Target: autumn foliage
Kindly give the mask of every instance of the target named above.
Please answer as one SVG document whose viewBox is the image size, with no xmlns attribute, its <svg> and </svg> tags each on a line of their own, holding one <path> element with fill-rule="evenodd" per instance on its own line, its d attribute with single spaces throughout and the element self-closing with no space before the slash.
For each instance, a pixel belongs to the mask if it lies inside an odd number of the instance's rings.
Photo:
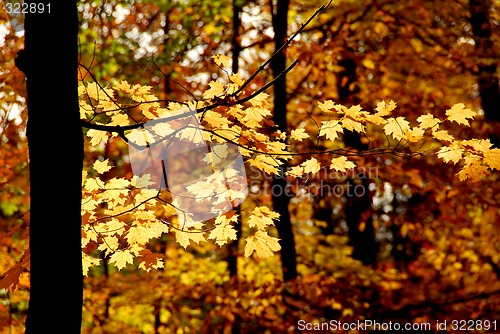
<svg viewBox="0 0 500 334">
<path fill-rule="evenodd" d="M 284 42 L 288 61 L 286 70 L 288 101 L 286 108 L 288 131 L 280 131 L 273 121 L 273 77 L 266 67 L 274 56 L 271 46 L 273 2 L 168 2 L 146 1 L 133 3 L 80 1 L 80 30 L 79 98 L 81 123 L 85 134 L 85 156 L 82 189 L 82 254 L 85 282 L 82 333 L 283 333 L 303 330 L 299 324 L 364 321 L 433 324 L 447 320 L 450 331 L 454 320 L 475 320 L 475 332 L 490 333 L 494 322 L 500 331 L 500 223 L 498 122 L 485 104 L 479 81 L 489 74 L 498 81 L 498 67 L 492 74 L 483 69 L 496 63 L 477 46 L 487 37 L 498 56 L 498 33 L 486 37 L 473 30 L 476 2 L 458 1 L 453 3 L 425 1 L 395 2 L 353 1 L 290 3 L 289 39 Z M 22 44 L 13 31 L 3 32 L 5 53 L 1 56 L 0 131 L 0 255 L 0 333 L 21 333 L 29 295 L 29 217 L 24 78 L 12 63 Z M 182 200 L 173 185 L 183 179 L 168 179 L 163 160 L 150 162 L 154 168 L 137 175 L 133 149 L 152 155 L 154 148 L 175 146 L 204 147 L 194 155 L 170 156 L 173 169 L 202 176 L 182 186 Z M 281 217 L 272 206 L 272 196 L 288 196 L 297 256 L 297 279 L 284 281 L 279 257 L 286 257 L 276 227 Z M 64 266 L 64 249 L 57 249 L 57 240 L 47 240 L 47 269 Z M 47 177 L 56 177 L 64 161 L 53 156 L 57 143 L 47 143 Z M 485 1 L 492 27 L 498 24 L 498 3 Z M 235 15 L 242 17 L 238 31 L 227 31 Z M 236 256 L 237 274 L 228 273 L 229 257 Z M 57 215 L 57 197 L 46 221 L 50 229 L 50 215 Z M 273 187 L 276 178 L 285 180 L 286 188 Z M 207 208 L 206 220 L 193 208 Z M 245 166 L 229 163 L 241 155 Z M 203 179 L 204 167 L 212 172 Z M 339 328 L 333 332 L 356 332 Z M 0 23 L 9 21 L 2 13 Z"/>
</svg>

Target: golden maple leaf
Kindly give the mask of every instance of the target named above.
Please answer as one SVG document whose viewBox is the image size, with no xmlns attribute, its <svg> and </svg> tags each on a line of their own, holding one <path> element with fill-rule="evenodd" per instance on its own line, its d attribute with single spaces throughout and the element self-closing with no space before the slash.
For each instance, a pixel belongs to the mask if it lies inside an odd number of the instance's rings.
<svg viewBox="0 0 500 334">
<path fill-rule="evenodd" d="M 245 257 L 249 257 L 255 251 L 259 258 L 265 258 L 273 256 L 274 252 L 278 251 L 282 248 L 279 244 L 279 239 L 269 236 L 265 231 L 259 230 L 252 236 L 246 238 L 245 253 L 244 252 Z"/>
<path fill-rule="evenodd" d="M 336 140 L 338 137 L 338 133 L 343 133 L 343 129 L 342 127 L 337 120 L 330 120 L 326 121 L 323 121 L 319 131 L 319 136 L 324 136 L 328 139 L 332 141 Z"/>
<path fill-rule="evenodd" d="M 446 115 L 448 116 L 448 120 L 457 122 L 458 124 L 462 124 L 464 125 L 469 126 L 469 121 L 466 119 L 472 119 L 473 117 L 477 115 L 477 113 L 471 109 L 465 108 L 465 106 L 463 103 L 459 103 L 452 106 L 453 107 L 446 111 Z"/>
<path fill-rule="evenodd" d="M 352 162 L 347 160 L 347 157 L 343 156 L 340 157 L 331 159 L 331 163 L 330 168 L 334 169 L 337 171 L 344 172 L 348 169 L 354 168 L 357 166 Z"/>
</svg>

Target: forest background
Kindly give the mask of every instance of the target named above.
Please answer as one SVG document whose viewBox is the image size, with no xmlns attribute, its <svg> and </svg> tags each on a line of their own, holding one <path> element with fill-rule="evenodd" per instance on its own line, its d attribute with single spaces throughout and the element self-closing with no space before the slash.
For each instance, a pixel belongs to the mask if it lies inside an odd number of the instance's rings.
<svg viewBox="0 0 500 334">
<path fill-rule="evenodd" d="M 78 1 L 80 109 L 85 138 L 84 180 L 82 201 L 84 288 L 82 333 L 298 332 L 300 319 L 308 323 L 370 319 L 388 323 L 434 323 L 438 321 L 475 320 L 473 330 L 487 333 L 486 324 L 500 319 L 499 165 L 498 140 L 500 114 L 498 26 L 499 1 L 335 1 L 328 5 L 315 1 L 215 1 Z M 237 209 L 189 234 L 180 227 L 166 198 L 139 190 L 142 179 L 132 176 L 126 132 L 116 128 L 135 119 L 145 121 L 176 110 L 189 100 L 194 108 L 217 104 L 217 108 L 205 112 L 205 129 L 220 134 L 238 125 L 242 131 L 237 140 L 246 159 L 249 195 Z M 23 333 L 30 294 L 28 244 L 30 220 L 28 157 L 26 130 L 26 78 L 13 62 L 23 45 L 23 30 L 16 29 L 5 10 L 0 15 L 1 70 L 0 259 L 1 282 L 0 333 Z M 62 287 L 53 294 L 64 294 L 65 258 L 56 238 L 46 239 L 46 271 Z M 57 178 L 67 146 L 46 142 L 47 178 Z M 51 216 L 58 216 L 57 196 L 47 213 L 46 228 L 49 237 Z M 57 86 L 46 105 L 57 102 Z M 105 132 L 92 124 L 114 127 Z"/>
</svg>

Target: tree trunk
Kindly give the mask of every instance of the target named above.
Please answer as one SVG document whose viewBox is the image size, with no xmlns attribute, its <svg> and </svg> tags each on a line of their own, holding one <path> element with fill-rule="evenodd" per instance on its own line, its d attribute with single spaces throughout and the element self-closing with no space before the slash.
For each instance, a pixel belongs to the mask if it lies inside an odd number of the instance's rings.
<svg viewBox="0 0 500 334">
<path fill-rule="evenodd" d="M 352 257 L 367 265 L 375 266 L 378 252 L 378 247 L 375 237 L 375 232 L 372 219 L 369 217 L 363 221 L 363 213 L 371 208 L 371 198 L 369 190 L 369 175 L 360 174 L 352 176 L 356 179 L 348 180 L 346 199 L 344 210 L 346 224 L 348 228 L 349 243 L 353 248 Z M 357 80 L 356 71 L 357 65 L 350 52 L 346 52 L 344 59 L 338 63 L 344 68 L 339 74 L 338 83 L 338 91 L 340 103 L 352 105 L 358 104 L 359 100 L 357 96 L 359 89 L 356 85 Z M 360 152 L 367 150 L 368 146 L 361 141 L 360 133 L 345 130 L 343 137 L 345 145 L 353 148 Z M 364 222 L 364 228 L 361 227 Z"/>
<path fill-rule="evenodd" d="M 241 46 L 239 41 L 240 37 L 239 33 L 241 24 L 241 20 L 240 15 L 242 8 L 238 0 L 233 0 L 232 6 L 233 8 L 233 17 L 232 26 L 233 34 L 231 43 L 232 45 L 232 73 L 238 73 L 239 69 L 239 58 L 241 50 Z M 229 242 L 227 247 L 228 253 L 227 259 L 229 275 L 232 280 L 237 280 L 238 277 L 237 262 L 239 250 L 239 243 L 242 231 L 241 216 L 241 208 L 239 205 L 236 209 L 238 216 L 235 226 L 237 235 L 237 239 Z M 237 327 L 233 327 L 233 331 L 235 331 Z"/>
<path fill-rule="evenodd" d="M 76 1 L 62 0 L 36 2 L 25 1 L 31 9 L 36 3 L 37 13 L 25 14 L 25 49 L 19 52 L 15 65 L 27 76 L 27 94 L 28 116 L 27 135 L 29 150 L 30 190 L 30 250 L 31 256 L 30 279 L 30 299 L 25 333 L 81 333 L 83 289 L 81 246 L 81 199 L 83 156 L 83 137 L 79 117 L 77 70 L 78 62 L 78 21 Z M 44 13 L 37 11 L 44 5 Z"/>
<path fill-rule="evenodd" d="M 281 246 L 281 259 L 283 274 L 283 278 L 285 282 L 293 280 L 297 277 L 295 241 L 288 206 L 290 201 L 290 197 L 285 190 L 286 188 L 286 182 L 283 177 L 273 177 L 272 188 L 273 209 L 280 214 L 280 221 L 276 224 Z M 287 106 L 286 75 L 283 75 L 274 82 L 274 108 L 273 119 L 275 123 L 282 132 L 287 132 Z M 276 10 L 273 14 L 273 26 L 275 35 L 274 39 L 276 52 L 285 42 L 287 37 L 288 17 L 289 0 L 278 0 Z M 271 69 L 275 78 L 283 72 L 286 68 L 286 55 L 284 49 L 281 52 L 275 55 L 271 62 Z M 286 162 L 283 166 L 285 172 L 286 170 Z"/>
</svg>

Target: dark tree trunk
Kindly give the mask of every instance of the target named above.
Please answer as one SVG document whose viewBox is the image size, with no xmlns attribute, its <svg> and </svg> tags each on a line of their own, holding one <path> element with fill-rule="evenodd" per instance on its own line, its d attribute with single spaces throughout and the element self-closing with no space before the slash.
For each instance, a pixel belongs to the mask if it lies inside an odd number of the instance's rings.
<svg viewBox="0 0 500 334">
<path fill-rule="evenodd" d="M 469 4 L 471 14 L 468 22 L 471 24 L 475 43 L 476 56 L 479 60 L 477 66 L 478 86 L 485 117 L 487 121 L 495 122 L 498 131 L 498 122 L 500 122 L 500 113 L 499 109 L 500 103 L 500 94 L 499 79 L 497 75 L 498 59 L 499 55 L 494 43 L 492 36 L 492 25 L 490 22 L 489 10 L 492 4 L 490 0 L 470 0 Z M 498 147 L 500 147 L 500 138 L 494 129 L 489 135 L 492 142 Z"/>
<path fill-rule="evenodd" d="M 295 243 L 292 225 L 288 206 L 290 201 L 290 197 L 285 190 L 286 188 L 286 182 L 283 177 L 274 177 L 272 185 L 273 195 L 272 197 L 274 210 L 281 215 L 279 221 L 276 225 L 281 245 L 281 259 L 283 274 L 283 278 L 285 282 L 293 280 L 297 277 L 297 269 Z M 274 88 L 274 110 L 273 119 L 275 123 L 282 132 L 287 132 L 287 105 L 286 76 L 283 75 L 275 81 Z M 275 48 L 276 51 L 285 43 L 287 36 L 289 0 L 278 0 L 276 10 L 273 14 L 273 21 Z M 286 69 L 286 54 L 284 49 L 283 51 L 275 55 L 271 62 L 271 68 L 275 78 Z M 285 172 L 287 166 L 285 162 L 283 166 Z"/>
<path fill-rule="evenodd" d="M 239 69 L 239 58 L 241 50 L 241 46 L 239 41 L 240 35 L 241 20 L 240 15 L 242 8 L 238 0 L 233 0 L 233 17 L 232 26 L 233 34 L 231 43 L 232 45 L 232 73 L 238 73 Z M 237 276 L 238 272 L 237 267 L 237 262 L 239 251 L 239 243 L 242 231 L 241 218 L 241 209 L 239 205 L 236 210 L 239 219 L 236 222 L 235 227 L 237 235 L 237 239 L 230 242 L 227 247 L 228 253 L 227 259 L 229 275 L 232 280 L 237 280 Z M 233 332 L 239 330 L 238 326 L 233 327 Z"/>
<path fill-rule="evenodd" d="M 345 218 L 348 229 L 349 243 L 353 248 L 353 258 L 359 260 L 366 265 L 370 265 L 375 266 L 377 257 L 378 247 L 375 238 L 375 233 L 372 219 L 369 217 L 363 221 L 363 213 L 371 209 L 371 198 L 369 190 L 369 175 L 360 174 L 352 176 L 356 179 L 348 180 L 346 202 L 344 210 Z M 359 89 L 356 85 L 356 63 L 347 52 L 347 56 L 338 63 L 344 68 L 339 74 L 338 83 L 338 89 L 339 99 L 342 104 L 354 105 L 360 102 L 357 96 Z M 345 131 L 343 137 L 345 145 L 353 148 L 360 152 L 367 150 L 368 148 L 361 140 L 359 133 L 352 131 Z M 363 222 L 365 228 L 359 228 Z"/>
<path fill-rule="evenodd" d="M 83 153 L 83 137 L 79 117 L 77 70 L 78 52 L 77 36 L 78 24 L 76 1 L 64 0 L 36 1 L 40 9 L 42 3 L 45 7 L 44 13 L 25 14 L 25 49 L 18 53 L 15 64 L 27 76 L 27 94 L 28 116 L 27 134 L 29 150 L 30 188 L 30 250 L 31 256 L 29 309 L 26 324 L 26 333 L 81 333 L 83 289 L 81 246 L 81 200 Z"/>
</svg>

